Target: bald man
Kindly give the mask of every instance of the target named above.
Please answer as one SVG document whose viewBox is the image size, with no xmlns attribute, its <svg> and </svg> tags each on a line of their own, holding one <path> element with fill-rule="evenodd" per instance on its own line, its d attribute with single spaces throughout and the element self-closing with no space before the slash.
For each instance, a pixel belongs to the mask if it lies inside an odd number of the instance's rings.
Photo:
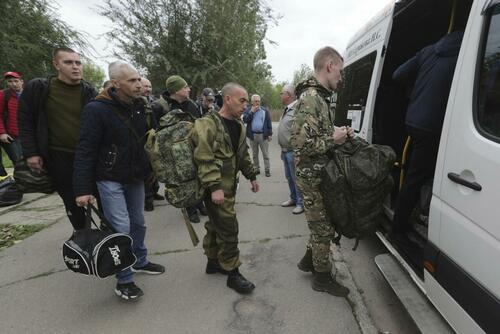
<svg viewBox="0 0 500 334">
<path fill-rule="evenodd" d="M 253 283 L 249 281 L 239 272 L 240 260 L 238 245 L 238 223 L 235 211 L 236 177 L 239 171 L 251 182 L 251 190 L 256 193 L 259 189 L 256 179 L 256 174 L 248 152 L 248 148 L 245 141 L 245 129 L 240 119 L 248 103 L 248 94 L 243 87 L 235 83 L 227 83 L 222 90 L 224 105 L 218 113 L 210 113 L 196 121 L 192 138 L 195 147 L 194 158 L 198 167 L 198 176 L 203 187 L 207 189 L 204 200 L 208 213 L 209 219 L 205 225 L 207 233 L 203 241 L 203 245 L 207 259 L 206 274 L 213 274 L 220 273 L 228 276 L 227 281 L 227 286 L 242 294 L 249 294 L 255 287 Z"/>
</svg>

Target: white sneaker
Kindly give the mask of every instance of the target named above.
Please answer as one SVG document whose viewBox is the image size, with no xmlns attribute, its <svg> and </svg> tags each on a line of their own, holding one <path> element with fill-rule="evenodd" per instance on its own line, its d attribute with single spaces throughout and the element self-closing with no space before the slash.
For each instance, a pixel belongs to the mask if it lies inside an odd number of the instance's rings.
<svg viewBox="0 0 500 334">
<path fill-rule="evenodd" d="M 280 205 L 283 207 L 290 207 L 295 205 L 295 202 L 291 200 L 288 200 L 284 202 Z"/>
<path fill-rule="evenodd" d="M 300 214 L 304 212 L 304 208 L 301 206 L 296 206 L 292 211 L 293 214 Z"/>
</svg>

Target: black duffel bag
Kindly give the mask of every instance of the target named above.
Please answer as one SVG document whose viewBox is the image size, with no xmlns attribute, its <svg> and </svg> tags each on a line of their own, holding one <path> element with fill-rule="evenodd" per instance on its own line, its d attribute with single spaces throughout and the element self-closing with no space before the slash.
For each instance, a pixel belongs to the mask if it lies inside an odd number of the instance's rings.
<svg viewBox="0 0 500 334">
<path fill-rule="evenodd" d="M 14 178 L 19 189 L 21 191 L 24 193 L 41 193 L 50 194 L 55 191 L 55 187 L 52 179 L 45 170 L 39 171 L 35 171 L 30 168 L 27 163 L 25 159 L 20 159 L 15 163 L 14 170 Z"/>
<path fill-rule="evenodd" d="M 136 263 L 137 259 L 132 250 L 132 239 L 129 235 L 122 233 L 117 233 L 106 220 L 100 211 L 90 203 L 86 210 L 86 220 L 85 229 L 74 231 L 73 235 L 63 244 L 63 258 L 66 265 L 69 269 L 75 272 L 87 275 L 92 275 L 100 278 L 104 278 L 117 273 L 132 266 Z M 92 210 L 96 213 L 101 221 L 101 230 L 92 218 Z M 92 223 L 95 225 L 96 229 L 91 228 Z"/>
<path fill-rule="evenodd" d="M 0 182 L 0 207 L 10 206 L 17 204 L 21 202 L 23 197 L 23 193 L 19 189 L 16 183 L 12 177 L 9 176 L 4 178 Z"/>
</svg>

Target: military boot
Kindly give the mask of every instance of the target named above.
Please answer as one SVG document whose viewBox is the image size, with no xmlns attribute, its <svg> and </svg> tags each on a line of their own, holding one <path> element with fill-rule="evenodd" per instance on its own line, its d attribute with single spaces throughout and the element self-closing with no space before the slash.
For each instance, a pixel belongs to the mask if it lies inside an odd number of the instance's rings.
<svg viewBox="0 0 500 334">
<path fill-rule="evenodd" d="M 315 275 L 312 285 L 313 290 L 317 291 L 326 292 L 335 296 L 342 297 L 346 297 L 349 293 L 349 289 L 343 286 L 339 283 L 332 277 L 330 272 L 323 273 L 317 272 Z"/>
<path fill-rule="evenodd" d="M 225 270 L 221 267 L 219 262 L 215 259 L 208 259 L 206 269 L 206 274 L 213 274 L 220 273 L 224 275 L 229 275 L 230 272 L 226 270 Z"/>
<path fill-rule="evenodd" d="M 239 271 L 238 268 L 236 268 L 229 272 L 229 274 L 227 280 L 227 286 L 233 289 L 239 293 L 242 294 L 246 294 L 250 293 L 254 290 L 255 286 L 252 282 L 248 281 Z"/>
<path fill-rule="evenodd" d="M 309 248 L 307 248 L 306 252 L 302 259 L 301 259 L 299 263 L 297 263 L 297 268 L 298 266 L 299 270 L 306 272 L 311 272 L 314 274 L 315 272 L 312 259 L 312 250 Z"/>
</svg>

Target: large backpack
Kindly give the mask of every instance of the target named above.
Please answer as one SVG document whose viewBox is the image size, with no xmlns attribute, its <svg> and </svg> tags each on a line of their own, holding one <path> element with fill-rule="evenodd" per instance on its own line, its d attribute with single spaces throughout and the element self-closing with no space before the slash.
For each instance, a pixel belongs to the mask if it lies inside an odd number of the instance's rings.
<svg viewBox="0 0 500 334">
<path fill-rule="evenodd" d="M 396 158 L 395 152 L 388 146 L 370 144 L 361 138 L 357 137 L 336 148 L 332 154 L 332 158 L 324 168 L 321 186 L 327 214 L 338 235 L 334 241 L 338 244 L 342 236 L 356 239 L 355 250 L 362 237 L 376 230 L 382 217 L 383 202 L 393 187 L 393 180 L 390 175 Z"/>
<path fill-rule="evenodd" d="M 153 129 L 148 132 L 145 147 L 157 179 L 161 182 L 165 184 L 165 194 L 167 201 L 176 207 L 181 208 L 192 206 L 201 200 L 203 193 L 197 174 L 197 169 L 194 160 L 193 150 L 194 150 L 191 140 L 191 133 L 193 129 L 195 119 L 190 114 L 178 109 L 174 109 L 163 116 L 159 121 L 158 129 Z"/>
</svg>

